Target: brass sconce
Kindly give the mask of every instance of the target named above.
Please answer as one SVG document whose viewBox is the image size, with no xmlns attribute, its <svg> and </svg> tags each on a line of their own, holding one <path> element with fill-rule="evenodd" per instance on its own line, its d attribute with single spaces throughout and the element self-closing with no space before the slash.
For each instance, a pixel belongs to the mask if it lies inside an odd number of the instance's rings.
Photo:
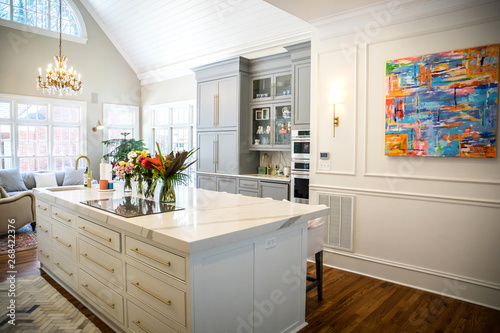
<svg viewBox="0 0 500 333">
<path fill-rule="evenodd" d="M 95 132 L 98 130 L 102 130 L 104 127 L 101 123 L 99 119 L 98 122 L 96 126 L 92 128 L 92 131 Z"/>
<path fill-rule="evenodd" d="M 336 104 L 340 104 L 343 99 L 344 91 L 340 88 L 334 88 L 330 90 L 329 100 L 329 104 L 333 104 L 333 125 L 332 136 L 335 137 L 335 127 L 340 125 L 339 124 L 339 118 L 336 114 Z"/>
</svg>

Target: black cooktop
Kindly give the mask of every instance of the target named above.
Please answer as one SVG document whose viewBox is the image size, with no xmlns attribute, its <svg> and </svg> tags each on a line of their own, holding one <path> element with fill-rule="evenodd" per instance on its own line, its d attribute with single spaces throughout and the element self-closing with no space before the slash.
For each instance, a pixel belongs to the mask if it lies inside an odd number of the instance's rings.
<svg viewBox="0 0 500 333">
<path fill-rule="evenodd" d="M 104 199 L 83 201 L 80 203 L 87 205 L 113 213 L 127 218 L 175 211 L 185 209 L 177 206 L 175 204 L 165 203 L 129 196 L 117 199 Z"/>
</svg>

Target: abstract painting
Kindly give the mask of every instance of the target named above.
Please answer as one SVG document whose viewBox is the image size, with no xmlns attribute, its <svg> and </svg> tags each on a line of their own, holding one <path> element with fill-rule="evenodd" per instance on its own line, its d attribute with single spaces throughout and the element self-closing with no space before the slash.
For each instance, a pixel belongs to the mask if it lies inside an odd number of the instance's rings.
<svg viewBox="0 0 500 333">
<path fill-rule="evenodd" d="M 498 103 L 499 44 L 485 46 L 386 61 L 385 144 L 385 154 L 392 156 L 426 156 L 496 158 L 497 111 Z"/>
</svg>

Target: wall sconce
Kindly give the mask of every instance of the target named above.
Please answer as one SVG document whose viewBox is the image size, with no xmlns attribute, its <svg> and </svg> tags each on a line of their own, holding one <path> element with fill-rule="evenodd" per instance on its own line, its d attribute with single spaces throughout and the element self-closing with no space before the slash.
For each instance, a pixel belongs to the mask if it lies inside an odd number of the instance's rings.
<svg viewBox="0 0 500 333">
<path fill-rule="evenodd" d="M 333 105 L 333 127 L 332 136 L 335 137 L 335 127 L 339 125 L 339 118 L 336 114 L 336 104 L 340 104 L 342 101 L 344 96 L 344 92 L 343 89 L 339 88 L 333 88 L 330 90 L 329 99 L 329 104 Z"/>
<path fill-rule="evenodd" d="M 98 130 L 102 130 L 104 127 L 101 123 L 99 119 L 98 122 L 96 126 L 92 128 L 92 131 L 95 132 Z"/>
</svg>

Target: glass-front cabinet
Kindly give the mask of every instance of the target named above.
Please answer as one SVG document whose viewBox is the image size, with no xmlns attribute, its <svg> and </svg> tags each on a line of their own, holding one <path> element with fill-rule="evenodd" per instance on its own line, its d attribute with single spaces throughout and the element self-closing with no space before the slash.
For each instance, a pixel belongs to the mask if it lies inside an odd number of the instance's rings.
<svg viewBox="0 0 500 333">
<path fill-rule="evenodd" d="M 291 103 L 285 103 L 281 104 L 273 103 L 268 104 L 254 105 L 251 107 L 252 113 L 251 144 L 250 149 L 255 150 L 290 150 L 291 134 Z"/>
<path fill-rule="evenodd" d="M 252 78 L 251 89 L 251 96 L 252 102 L 256 102 L 272 100 L 286 99 L 290 99 L 292 94 L 292 76 L 291 72 L 285 72 L 281 73 L 271 74 L 254 77 Z"/>
</svg>

